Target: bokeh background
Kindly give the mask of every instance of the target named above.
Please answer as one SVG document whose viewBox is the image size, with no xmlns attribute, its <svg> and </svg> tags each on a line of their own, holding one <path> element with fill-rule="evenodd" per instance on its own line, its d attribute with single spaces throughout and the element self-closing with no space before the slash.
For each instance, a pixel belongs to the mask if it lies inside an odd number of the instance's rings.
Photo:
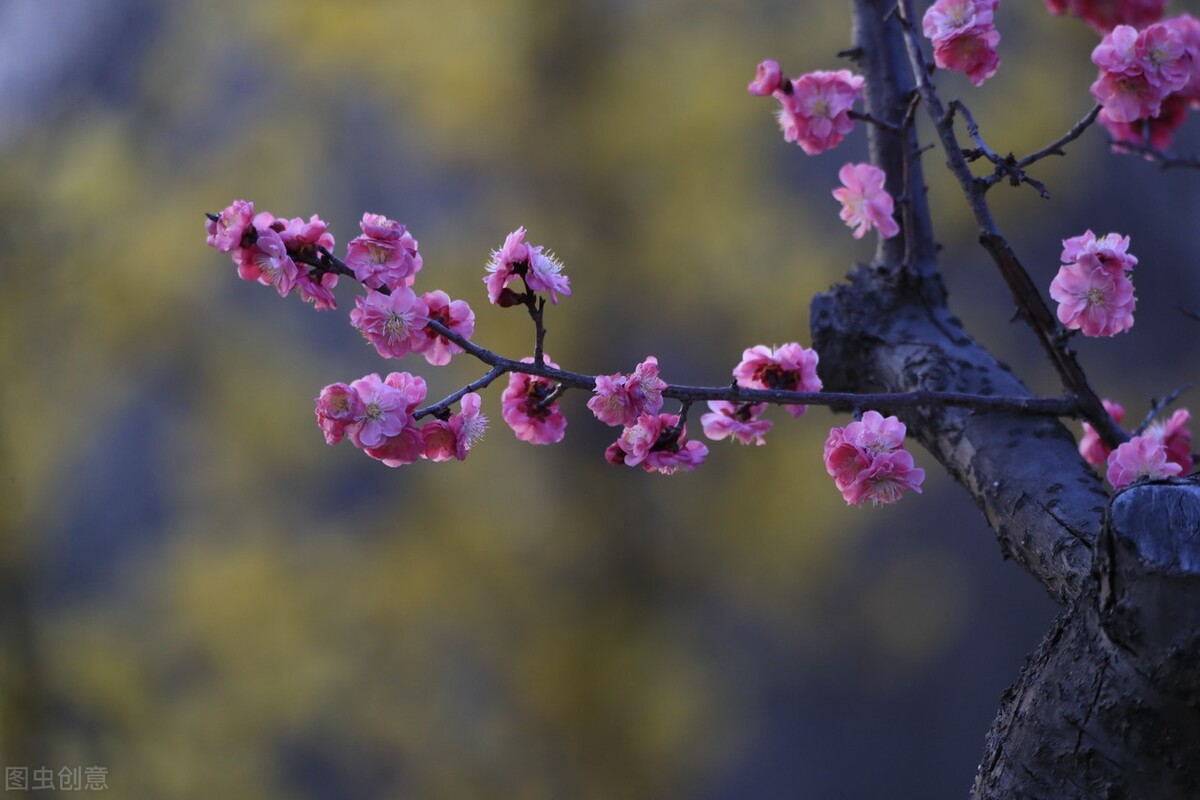
<svg viewBox="0 0 1200 800">
<path fill-rule="evenodd" d="M 819 408 L 794 423 L 781 414 L 764 449 L 717 443 L 701 471 L 669 478 L 607 466 L 601 455 L 613 432 L 590 417 L 582 393 L 567 393 L 568 438 L 556 448 L 519 444 L 499 419 L 499 386 L 483 396 L 494 427 L 466 462 L 387 469 L 346 445 L 327 448 L 313 420 L 312 399 L 323 384 L 389 369 L 347 324 L 354 288 L 340 287 L 341 311 L 323 313 L 238 279 L 228 258 L 204 246 L 203 216 L 242 196 L 281 216 L 321 214 L 344 244 L 365 210 L 407 222 L 426 260 L 417 289 L 442 288 L 474 305 L 478 342 L 515 357 L 532 350 L 528 320 L 486 304 L 481 280 L 488 253 L 520 224 L 562 257 L 576 293 L 549 312 L 548 353 L 579 372 L 625 371 L 652 352 L 670 381 L 722 384 L 747 345 L 808 340 L 808 302 L 874 246 L 851 239 L 829 194 L 841 163 L 866 157 L 861 127 L 835 152 L 812 160 L 780 138 L 767 101 L 744 92 L 758 60 L 776 56 L 790 73 L 844 67 L 835 54 L 849 44 L 849 4 L 730 0 L 447 0 L 428 2 L 5 0 L 0 5 L 0 367 L 0 487 L 0 759 L 7 766 L 103 765 L 114 798 L 928 798 L 965 796 L 1000 696 L 1056 612 L 1034 580 L 1006 562 L 972 504 L 920 451 L 927 491 L 889 509 L 847 509 L 821 468 L 820 445 L 837 417 Z M 1000 186 L 992 196 L 999 223 L 1043 286 L 1055 274 L 1060 239 L 1091 229 L 1132 234 L 1140 305 L 1132 334 L 1079 347 L 1097 388 L 1141 417 L 1151 399 L 1197 378 L 1197 326 L 1176 308 L 1200 310 L 1197 231 L 1200 175 L 1110 155 L 1095 130 L 1037 171 L 1054 198 Z M 995 150 L 1026 153 L 1052 140 L 1088 110 L 1093 32 L 1028 0 L 1000 9 L 1002 70 L 982 88 L 942 75 L 943 92 L 967 100 Z M 975 239 L 965 206 L 934 152 L 925 156 L 951 299 L 972 330 L 1042 392 L 1057 387 Z M 420 360 L 399 366 L 425 374 L 437 396 L 484 372 L 468 360 L 437 370 Z"/>
</svg>

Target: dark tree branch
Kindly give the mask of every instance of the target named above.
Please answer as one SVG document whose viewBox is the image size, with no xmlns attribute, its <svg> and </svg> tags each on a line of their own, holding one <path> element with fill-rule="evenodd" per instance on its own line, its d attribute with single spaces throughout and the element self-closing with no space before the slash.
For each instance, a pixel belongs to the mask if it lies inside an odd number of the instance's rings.
<svg viewBox="0 0 1200 800">
<path fill-rule="evenodd" d="M 1116 495 L 1095 551 L 1096 571 L 1079 603 L 1063 614 L 1027 664 L 1017 684 L 1005 693 L 1001 710 L 986 739 L 986 750 L 972 791 L 973 800 L 1131 798 L 1200 798 L 1200 778 L 1195 757 L 1200 735 L 1200 543 L 1200 485 L 1191 480 L 1140 484 Z"/>
<path fill-rule="evenodd" d="M 869 126 L 872 162 L 890 172 L 890 168 L 909 169 L 914 220 L 902 230 L 918 259 L 908 262 L 904 246 L 883 242 L 872 265 L 856 267 L 846 283 L 814 298 L 811 317 L 814 345 L 821 355 L 822 377 L 830 391 L 928 391 L 1015 396 L 1030 395 L 1022 383 L 967 334 L 948 309 L 934 258 L 936 252 L 920 163 L 910 157 L 919 149 L 910 129 L 907 139 Z M 974 413 L 942 406 L 899 410 L 910 431 L 971 494 L 996 532 L 1003 551 L 1035 575 L 1061 604 L 1069 604 L 1081 591 L 1090 569 L 1092 544 L 1100 525 L 1107 496 L 1093 470 L 1079 457 L 1073 436 L 1057 422 L 1002 413 Z M 882 119 L 900 119 L 925 65 L 909 60 L 901 19 L 888 11 L 895 6 L 886 0 L 855 0 L 854 43 L 866 82 L 867 113 Z M 929 99 L 937 103 L 936 115 L 945 113 L 935 93 L 925 89 L 921 99 L 930 113 Z M 985 204 L 977 206 L 986 223 L 995 229 Z M 961 169 L 967 164 L 951 141 Z"/>
<path fill-rule="evenodd" d="M 958 181 L 980 228 L 980 240 L 996 262 L 1009 287 L 1020 315 L 1031 328 L 1057 371 L 1067 391 L 1077 396 L 1086 417 L 1107 445 L 1114 448 L 1127 439 L 1104 408 L 1100 398 L 1090 385 L 1072 350 L 1067 345 L 1067 334 L 1046 305 L 1041 295 L 1007 243 L 994 220 L 985 198 L 987 183 L 972 174 L 954 131 L 952 113 L 946 110 L 929 77 L 929 66 L 922 51 L 911 0 L 899 0 L 898 8 L 903 22 L 903 36 L 911 67 L 925 106 L 934 123 L 947 158 L 947 166 Z M 885 74 L 878 77 L 886 82 L 890 77 Z"/>
</svg>

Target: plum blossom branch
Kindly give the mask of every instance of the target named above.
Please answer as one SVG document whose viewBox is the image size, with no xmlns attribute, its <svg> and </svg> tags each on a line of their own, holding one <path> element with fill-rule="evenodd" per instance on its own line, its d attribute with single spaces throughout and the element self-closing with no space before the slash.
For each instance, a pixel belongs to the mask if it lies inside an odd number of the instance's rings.
<svg viewBox="0 0 1200 800">
<path fill-rule="evenodd" d="M 1084 417 L 1093 424 L 1104 442 L 1114 448 L 1126 440 L 1125 434 L 1118 428 L 1104 408 L 1101 399 L 1092 388 L 1067 341 L 1068 335 L 1047 306 L 1038 290 L 997 226 L 985 198 L 987 185 L 973 175 L 955 134 L 952 111 L 947 110 L 930 79 L 930 66 L 924 56 L 915 26 L 912 0 L 899 0 L 897 8 L 904 30 L 904 38 L 914 76 L 927 112 L 933 121 L 947 159 L 947 166 L 958 181 L 980 228 L 980 242 L 992 257 L 1009 287 L 1019 314 L 1033 330 L 1068 392 L 1076 397 Z"/>
<path fill-rule="evenodd" d="M 745 388 L 735 384 L 711 387 L 669 384 L 662 391 L 662 396 L 686 403 L 705 401 L 723 401 L 739 403 L 768 403 L 778 405 L 821 405 L 839 409 L 866 408 L 894 409 L 910 407 L 942 405 L 968 407 L 981 411 L 1004 411 L 1043 416 L 1080 417 L 1080 408 L 1076 399 L 1069 395 L 1057 397 L 1010 397 L 964 393 L 928 391 L 884 393 L 806 392 L 799 391 Z M 437 321 L 428 323 L 434 331 L 460 346 L 465 352 L 493 368 L 486 377 L 488 384 L 503 373 L 516 372 L 548 379 L 569 387 L 592 391 L 596 384 L 595 377 L 549 366 L 506 358 L 462 337 Z M 449 398 L 435 405 L 450 404 L 457 398 Z"/>
<path fill-rule="evenodd" d="M 413 414 L 414 418 L 418 420 L 426 416 L 433 416 L 438 418 L 447 413 L 453 404 L 457 402 L 465 395 L 485 388 L 509 371 L 499 366 L 494 366 L 488 373 L 447 396 L 438 402 L 416 410 Z"/>
</svg>

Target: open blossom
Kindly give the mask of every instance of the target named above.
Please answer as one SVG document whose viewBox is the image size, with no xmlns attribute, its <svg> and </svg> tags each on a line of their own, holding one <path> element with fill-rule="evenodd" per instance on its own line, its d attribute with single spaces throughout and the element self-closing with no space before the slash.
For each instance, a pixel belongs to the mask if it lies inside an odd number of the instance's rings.
<svg viewBox="0 0 1200 800">
<path fill-rule="evenodd" d="M 899 226 L 893 216 L 894 200 L 884 188 L 886 177 L 884 171 L 869 164 L 858 164 L 846 164 L 840 169 L 838 174 L 843 186 L 832 191 L 833 195 L 843 206 L 840 217 L 848 226 L 854 228 L 853 235 L 856 239 L 862 238 L 872 228 L 877 228 L 882 239 L 887 239 L 899 233 Z"/>
<path fill-rule="evenodd" d="M 414 410 L 426 398 L 427 388 L 424 379 L 406 372 L 390 373 L 383 382 L 379 397 L 384 397 L 383 392 L 387 391 L 387 403 L 398 403 L 389 413 L 401 421 L 398 431 L 386 433 L 377 444 L 369 444 L 361 431 L 356 439 L 351 435 L 351 441 L 363 448 L 366 454 L 390 467 L 413 463 L 424 455 L 424 437 L 414 418 Z M 357 380 L 350 385 L 357 389 L 367 403 L 367 397 Z M 377 374 L 364 378 L 374 385 L 378 380 Z M 371 419 L 371 408 L 368 402 L 367 417 Z"/>
<path fill-rule="evenodd" d="M 365 299 L 361 296 L 356 298 L 356 308 L 350 312 L 351 324 L 362 332 L 364 337 L 374 345 L 383 358 L 402 358 L 420 346 L 425 346 L 424 341 L 427 335 L 424 329 L 428 321 L 427 307 L 408 287 L 400 287 L 388 295 L 370 290 Z"/>
<path fill-rule="evenodd" d="M 1084 460 L 1095 467 L 1105 464 L 1111 450 L 1101 439 L 1097 431 L 1088 422 L 1083 422 L 1083 435 L 1079 443 L 1079 451 Z M 1125 411 L 1121 405 L 1107 399 L 1102 399 L 1102 404 L 1115 423 L 1119 424 L 1124 420 Z"/>
<path fill-rule="evenodd" d="M 1059 303 L 1057 317 L 1068 329 L 1079 330 L 1086 336 L 1097 337 L 1102 336 L 1109 337 L 1132 329 L 1136 299 L 1132 282 L 1124 274 L 1116 275 L 1101 267 L 1091 267 L 1081 262 L 1062 266 L 1051 284 L 1050 296 Z"/>
<path fill-rule="evenodd" d="M 787 343 L 774 350 L 764 345 L 760 345 L 744 350 L 741 362 L 733 369 L 733 376 L 739 385 L 746 388 L 811 392 L 820 392 L 822 383 L 816 372 L 819 355 L 813 350 L 803 347 L 797 343 Z M 800 417 L 807 409 L 807 405 L 795 404 L 784 406 L 793 417 Z"/>
<path fill-rule="evenodd" d="M 817 71 L 805 74 L 791 83 L 792 92 L 777 91 L 773 94 L 781 103 L 778 119 L 786 141 L 795 142 L 809 155 L 816 155 L 838 145 L 852 128 L 854 122 L 849 113 L 853 105 L 861 96 L 865 79 L 846 70 L 833 71 Z"/>
<path fill-rule="evenodd" d="M 1179 475 L 1182 470 L 1181 466 L 1168 460 L 1166 449 L 1162 443 L 1151 436 L 1144 435 L 1134 437 L 1116 448 L 1108 457 L 1107 480 L 1116 489 L 1124 488 L 1141 479 L 1156 479 Z"/>
<path fill-rule="evenodd" d="M 424 294 L 419 301 L 425 306 L 428 321 L 437 321 L 465 339 L 470 339 L 474 332 L 475 317 L 470 307 L 465 301 L 459 300 L 452 301 L 444 291 L 437 290 Z M 442 335 L 427 329 L 424 336 L 416 338 L 412 347 L 413 352 L 421 353 L 430 365 L 443 366 L 449 363 L 453 355 L 463 352 L 462 348 Z"/>
<path fill-rule="evenodd" d="M 354 271 L 356 279 L 371 288 L 392 290 L 402 286 L 411 286 L 423 265 L 417 242 L 402 224 L 378 214 L 365 214 L 360 224 L 363 234 L 350 241 L 344 263 Z"/>
<path fill-rule="evenodd" d="M 345 427 L 345 434 L 356 446 L 367 450 L 384 446 L 388 439 L 415 425 L 411 412 L 425 396 L 425 383 L 423 379 L 404 373 L 390 373 L 386 380 L 381 380 L 376 372 L 351 382 L 350 387 L 361 399 L 361 411 L 353 423 Z"/>
<path fill-rule="evenodd" d="M 853 422 L 846 426 L 832 428 L 824 448 L 824 463 L 829 474 L 848 505 L 858 505 L 869 499 L 875 505 L 895 503 L 905 491 L 920 491 L 925 475 L 923 469 L 915 467 L 912 457 L 903 447 L 906 428 L 895 416 L 885 418 L 874 410 L 864 413 L 862 420 Z"/>
<path fill-rule="evenodd" d="M 1050 296 L 1059 303 L 1057 314 L 1059 319 L 1068 329 L 1079 330 L 1086 336 L 1112 336 L 1132 328 L 1135 303 L 1134 288 L 1128 274 L 1138 260 L 1127 251 L 1130 238 L 1113 233 L 1097 239 L 1090 230 L 1080 236 L 1064 240 L 1063 264 L 1050 286 Z"/>
<path fill-rule="evenodd" d="M 1000 40 L 1000 34 L 995 28 L 993 16 L 999 0 L 937 0 L 926 12 L 923 18 L 923 32 L 933 43 L 935 63 L 937 67 L 965 73 L 976 87 L 995 74 L 1000 62 L 996 49 Z"/>
<path fill-rule="evenodd" d="M 461 411 L 450 416 L 447 421 L 433 420 L 422 428 L 424 449 L 423 457 L 436 462 L 451 459 L 464 460 L 468 451 L 481 439 L 488 425 L 487 417 L 480 412 L 481 400 L 477 393 L 467 393 L 461 399 Z"/>
<path fill-rule="evenodd" d="M 239 199 L 221 211 L 216 220 L 209 220 L 206 225 L 207 237 L 207 244 L 223 252 L 228 252 L 239 246 L 244 235 L 251 227 L 254 214 L 254 207 L 252 202 Z"/>
<path fill-rule="evenodd" d="M 760 446 L 765 444 L 765 435 L 773 425 L 771 421 L 759 418 L 768 404 L 739 404 L 726 401 L 708 401 L 710 412 L 701 416 L 701 423 L 704 434 L 711 440 L 720 440 L 728 437 L 738 441 L 745 445 L 755 444 Z"/>
<path fill-rule="evenodd" d="M 610 463 L 641 467 L 648 472 L 657 472 L 668 475 L 681 471 L 692 471 L 703 462 L 709 452 L 707 446 L 697 440 L 686 440 L 686 426 L 679 425 L 679 416 L 668 414 L 644 414 L 639 417 L 634 425 L 625 428 L 620 436 L 605 452 L 605 458 Z"/>
<path fill-rule="evenodd" d="M 295 285 L 299 274 L 298 267 L 288 254 L 282 239 L 276 231 L 268 229 L 258 231 L 256 240 L 252 245 L 235 251 L 239 276 L 245 280 L 255 280 L 261 284 L 274 286 L 281 297 L 286 297 Z"/>
<path fill-rule="evenodd" d="M 536 444 L 553 444 L 563 439 L 567 422 L 556 399 L 549 403 L 544 402 L 556 391 L 555 381 L 543 378 L 515 372 L 510 374 L 507 387 L 502 395 L 502 417 L 520 440 Z M 554 369 L 559 366 L 547 358 L 545 363 Z M 522 363 L 533 363 L 533 357 L 525 357 Z"/>
<path fill-rule="evenodd" d="M 1046 4 L 1051 13 L 1058 14 L 1068 13 L 1085 21 L 1101 34 L 1107 33 L 1117 26 L 1122 24 L 1142 28 L 1161 19 L 1167 0 L 1046 0 Z"/>
<path fill-rule="evenodd" d="M 601 422 L 614 426 L 632 426 L 642 414 L 657 414 L 663 404 L 662 392 L 668 385 L 660 378 L 657 358 L 651 355 L 636 367 L 634 372 L 628 375 L 618 374 L 597 376 L 594 396 L 588 401 L 587 406 Z"/>
<path fill-rule="evenodd" d="M 502 247 L 493 252 L 490 260 L 486 267 L 488 274 L 484 279 L 490 303 L 509 307 L 520 302 L 516 293 L 507 287 L 518 277 L 523 280 L 528 290 L 533 292 L 542 291 L 547 292 L 552 303 L 557 303 L 559 293 L 567 297 L 571 294 L 569 278 L 562 274 L 562 264 L 542 246 L 532 246 L 525 242 L 526 228 L 522 227 L 508 235 Z"/>
</svg>

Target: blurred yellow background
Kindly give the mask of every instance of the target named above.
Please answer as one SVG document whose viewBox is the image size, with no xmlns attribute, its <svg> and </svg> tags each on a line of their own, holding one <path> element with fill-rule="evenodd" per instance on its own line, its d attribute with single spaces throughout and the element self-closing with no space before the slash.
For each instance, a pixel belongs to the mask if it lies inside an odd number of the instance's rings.
<svg viewBox="0 0 1200 800">
<path fill-rule="evenodd" d="M 564 367 L 592 373 L 627 371 L 652 352 L 670 382 L 724 384 L 745 346 L 808 340 L 808 302 L 874 246 L 851 238 L 830 195 L 840 164 L 866 158 L 861 128 L 837 152 L 812 160 L 781 140 L 767 101 L 744 92 L 759 59 L 777 57 L 789 74 L 848 66 L 835 55 L 849 44 L 849 3 L 493 0 L 422 2 L 7 0 L 0 8 L 0 228 L 4 499 L 0 535 L 0 757 L 7 766 L 104 765 L 114 798 L 552 798 L 935 797 L 965 795 L 997 700 L 1055 611 L 1034 582 L 1004 562 L 978 514 L 920 450 L 928 490 L 891 509 L 846 509 L 822 468 L 819 448 L 838 417 L 817 408 L 795 423 L 777 412 L 767 448 L 712 443 L 708 465 L 671 479 L 606 465 L 601 454 L 614 435 L 569 391 L 566 442 L 538 449 L 516 441 L 500 419 L 498 385 L 483 394 L 492 429 L 466 462 L 387 469 L 348 446 L 326 447 L 311 402 L 323 384 L 399 368 L 424 374 L 437 397 L 486 371 L 461 357 L 444 369 L 383 363 L 347 323 L 354 288 L 342 283 L 339 311 L 321 313 L 238 278 L 228 258 L 204 246 L 204 215 L 242 196 L 281 216 L 321 214 L 343 248 L 365 210 L 402 220 L 419 240 L 425 263 L 418 289 L 442 288 L 477 311 L 476 341 L 514 358 L 532 351 L 532 333 L 521 313 L 487 306 L 481 280 L 488 253 L 520 224 L 564 261 L 575 294 L 548 312 L 547 352 Z M 996 215 L 1039 282 L 1050 283 L 1061 239 L 1090 228 L 1131 233 L 1139 265 L 1140 328 L 1120 341 L 1082 347 L 1099 389 L 1141 416 L 1146 399 L 1196 377 L 1195 326 L 1170 305 L 1199 306 L 1193 236 L 1200 179 L 1108 156 L 1096 131 L 1038 173 L 1055 195 L 1048 204 L 1027 188 L 995 190 Z M 1052 140 L 1088 110 L 1092 32 L 1033 3 L 1004 5 L 1001 73 L 979 91 L 955 76 L 941 79 L 948 96 L 964 96 L 996 150 L 1025 153 Z M 969 326 L 1042 391 L 1057 390 L 978 247 L 963 204 L 932 152 L 925 157 L 951 294 Z"/>
</svg>

